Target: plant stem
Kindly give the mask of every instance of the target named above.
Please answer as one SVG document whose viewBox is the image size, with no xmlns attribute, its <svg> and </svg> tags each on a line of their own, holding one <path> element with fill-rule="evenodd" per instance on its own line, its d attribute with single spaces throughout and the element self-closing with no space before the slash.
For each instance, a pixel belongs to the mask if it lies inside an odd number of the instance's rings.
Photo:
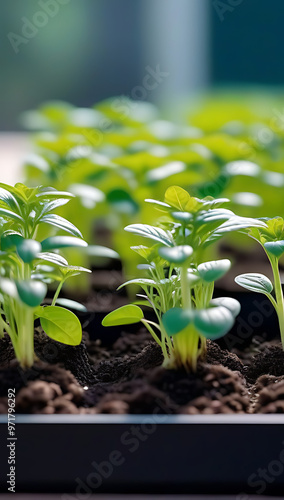
<svg viewBox="0 0 284 500">
<path fill-rule="evenodd" d="M 57 288 L 53 298 L 52 303 L 52 304 L 50 305 L 55 306 L 56 302 L 57 299 L 59 295 L 61 290 L 64 283 L 64 280 L 62 280 L 59 284 Z"/>
<path fill-rule="evenodd" d="M 18 334 L 18 359 L 22 367 L 23 368 L 27 368 L 32 366 L 34 361 L 34 310 L 29 307 L 24 305 L 19 311 L 21 318 L 18 322 L 19 331 Z"/>
<path fill-rule="evenodd" d="M 276 310 L 278 317 L 282 345 L 284 351 L 284 301 L 282 288 L 277 258 L 270 258 L 274 279 L 274 283 L 275 293 L 277 305 Z"/>
<path fill-rule="evenodd" d="M 188 281 L 188 269 L 187 264 L 184 264 L 181 268 L 180 274 L 181 284 L 182 301 L 182 305 L 184 309 L 191 309 L 191 294 L 190 287 Z"/>
</svg>

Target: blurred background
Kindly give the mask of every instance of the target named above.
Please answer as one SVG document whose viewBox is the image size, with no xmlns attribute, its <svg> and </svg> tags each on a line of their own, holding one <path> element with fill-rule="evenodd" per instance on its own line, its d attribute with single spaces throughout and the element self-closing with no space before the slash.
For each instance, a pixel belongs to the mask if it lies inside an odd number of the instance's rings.
<svg viewBox="0 0 284 500">
<path fill-rule="evenodd" d="M 42 101 L 56 99 L 67 100 L 78 106 L 89 106 L 102 99 L 116 95 L 125 95 L 169 106 L 169 101 L 176 103 L 193 92 L 221 85 L 282 85 L 284 78 L 284 70 L 279 51 L 284 37 L 282 22 L 284 11 L 283 0 L 201 0 L 24 0 L 14 0 L 10 2 L 0 0 L 1 58 L 0 96 L 1 102 L 0 131 L 12 131 L 21 129 L 19 117 L 22 111 L 37 107 Z M 158 66 L 168 76 L 155 88 L 141 90 L 143 79 L 149 72 L 150 67 L 154 72 Z"/>
</svg>

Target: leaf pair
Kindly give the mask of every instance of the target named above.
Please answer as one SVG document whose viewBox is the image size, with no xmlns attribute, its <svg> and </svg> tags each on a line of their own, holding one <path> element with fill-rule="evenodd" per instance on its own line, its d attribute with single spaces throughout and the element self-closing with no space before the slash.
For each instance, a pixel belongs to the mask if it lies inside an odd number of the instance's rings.
<svg viewBox="0 0 284 500">
<path fill-rule="evenodd" d="M 233 326 L 235 318 L 240 313 L 240 304 L 234 299 L 227 298 L 226 300 L 216 301 L 212 303 L 212 307 L 205 309 L 190 309 L 172 308 L 163 315 L 162 321 L 166 331 L 169 336 L 174 336 L 185 330 L 189 325 L 193 325 L 200 334 L 209 339 L 217 339 L 225 335 Z"/>
</svg>

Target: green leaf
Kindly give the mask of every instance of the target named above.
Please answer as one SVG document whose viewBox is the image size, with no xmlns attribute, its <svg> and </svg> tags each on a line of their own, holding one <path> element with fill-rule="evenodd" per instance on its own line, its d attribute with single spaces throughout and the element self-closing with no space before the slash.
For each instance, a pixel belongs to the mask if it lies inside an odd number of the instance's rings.
<svg viewBox="0 0 284 500">
<path fill-rule="evenodd" d="M 80 344 L 82 339 L 82 328 L 79 320 L 75 314 L 64 308 L 56 306 L 48 306 L 37 308 L 36 314 L 40 319 L 40 323 L 47 336 L 54 340 L 65 344 L 75 346 Z"/>
<path fill-rule="evenodd" d="M 2 217 L 15 220 L 22 223 L 24 222 L 23 218 L 16 213 L 11 211 L 12 210 L 5 209 L 0 207 L 0 217 Z"/>
<path fill-rule="evenodd" d="M 267 295 L 271 293 L 273 289 L 273 286 L 270 280 L 265 275 L 258 273 L 245 273 L 247 274 L 242 274 L 236 277 L 235 280 L 236 283 L 244 288 L 254 292 L 261 293 Z"/>
<path fill-rule="evenodd" d="M 232 327 L 234 323 L 234 317 L 231 312 L 228 308 L 221 306 L 199 310 L 195 310 L 194 321 L 195 326 L 201 334 L 207 338 L 212 339 L 217 339 L 225 335 Z"/>
<path fill-rule="evenodd" d="M 194 311 L 190 309 L 183 309 L 174 307 L 176 308 L 169 309 L 162 317 L 162 322 L 164 326 L 168 336 L 172 336 L 179 333 L 187 327 L 193 320 L 194 315 Z"/>
<path fill-rule="evenodd" d="M 111 259 L 119 259 L 119 255 L 117 252 L 110 248 L 104 246 L 96 245 L 88 245 L 85 251 L 88 256 L 93 257 L 99 257 Z"/>
<path fill-rule="evenodd" d="M 57 191 L 56 189 L 52 188 L 45 188 L 45 190 L 41 191 L 36 194 L 36 196 L 40 201 L 44 200 L 48 200 L 47 201 L 54 199 L 52 198 L 65 198 L 69 199 L 74 198 L 74 195 L 71 193 L 63 191 Z"/>
<path fill-rule="evenodd" d="M 64 205 L 68 203 L 70 200 L 65 198 L 57 199 L 44 203 L 40 216 L 40 218 L 44 215 L 59 207 Z"/>
<path fill-rule="evenodd" d="M 266 249 L 267 253 L 273 255 L 279 259 L 284 252 L 284 240 L 279 240 L 277 241 L 273 241 L 264 243 L 264 248 Z"/>
<path fill-rule="evenodd" d="M 27 305 L 31 307 L 35 307 L 39 306 L 45 297 L 46 296 L 47 288 L 46 284 L 45 284 L 40 281 L 32 280 L 27 281 L 20 281 L 16 282 L 17 289 L 20 299 Z"/>
<path fill-rule="evenodd" d="M 157 210 L 159 210 L 163 212 L 168 212 L 171 208 L 172 207 L 168 204 L 158 200 L 152 199 L 145 199 L 145 202 L 151 204 L 153 204 Z"/>
<path fill-rule="evenodd" d="M 171 263 L 178 264 L 182 264 L 192 255 L 193 251 L 192 247 L 188 245 L 179 245 L 181 246 L 169 247 L 160 247 L 158 251 L 159 255 L 164 259 Z"/>
<path fill-rule="evenodd" d="M 67 232 L 77 237 L 82 238 L 82 235 L 78 228 L 77 228 L 70 222 L 66 219 L 56 214 L 49 214 L 43 216 L 40 221 L 54 226 Z"/>
<path fill-rule="evenodd" d="M 69 247 L 88 247 L 88 244 L 83 240 L 82 239 L 70 236 L 53 236 L 48 238 L 47 238 L 41 242 L 41 246 L 43 251 L 45 251 L 62 248 Z"/>
<path fill-rule="evenodd" d="M 60 270 L 63 275 L 66 276 L 68 275 L 68 277 L 75 276 L 83 272 L 91 273 L 92 271 L 89 269 L 79 266 L 74 266 L 69 265 L 65 266 L 62 266 Z"/>
<path fill-rule="evenodd" d="M 238 300 L 235 299 L 230 297 L 222 297 L 218 298 L 215 298 L 210 301 L 210 305 L 215 306 L 221 306 L 225 307 L 230 310 L 230 311 L 234 317 L 237 317 L 241 310 L 241 306 Z"/>
<path fill-rule="evenodd" d="M 220 223 L 226 221 L 235 215 L 234 214 L 233 212 L 227 209 L 211 209 L 207 211 L 208 212 L 203 211 L 199 214 L 198 215 L 195 220 L 196 224 L 200 225 L 205 224 L 210 224 L 220 222 Z"/>
<path fill-rule="evenodd" d="M 41 245 L 38 241 L 31 239 L 22 239 L 17 246 L 17 253 L 19 257 L 24 261 L 22 262 L 28 263 L 32 262 L 34 259 L 38 258 L 38 254 L 40 253 L 42 249 Z"/>
<path fill-rule="evenodd" d="M 11 210 L 15 212 L 16 211 L 17 213 L 20 209 L 18 202 L 14 196 L 8 189 L 4 189 L 3 187 L 0 187 L 0 200 L 2 200 L 5 204 L 9 206 Z"/>
<path fill-rule="evenodd" d="M 162 243 L 167 246 L 173 246 L 172 239 L 170 233 L 160 228 L 145 224 L 133 224 L 125 227 L 125 231 L 127 231 L 150 239 Z"/>
<path fill-rule="evenodd" d="M 264 222 L 257 219 L 250 218 L 246 217 L 242 217 L 234 216 L 229 219 L 229 220 L 225 222 L 218 228 L 216 232 L 220 235 L 225 233 L 248 228 L 258 227 L 262 228 L 266 228 L 267 226 Z"/>
<path fill-rule="evenodd" d="M 221 259 L 223 260 L 219 260 L 207 262 L 200 264 L 197 268 L 198 273 L 202 279 L 206 282 L 210 283 L 215 281 L 219 279 L 224 275 L 225 275 L 230 268 L 231 264 L 230 260 L 226 259 Z"/>
<path fill-rule="evenodd" d="M 133 279 L 126 282 L 121 285 L 116 289 L 119 290 L 128 285 L 132 285 L 149 286 L 157 286 L 157 284 L 154 280 L 147 278 L 136 278 L 138 279 Z"/>
<path fill-rule="evenodd" d="M 56 301 L 56 305 L 58 305 L 68 309 L 72 309 L 81 312 L 87 312 L 87 308 L 82 304 L 76 301 L 70 299 L 64 298 L 58 298 Z"/>
<path fill-rule="evenodd" d="M 171 206 L 176 208 L 179 210 L 183 211 L 187 211 L 187 205 L 190 200 L 190 196 L 189 193 L 182 188 L 178 186 L 171 186 L 166 190 L 165 197 L 165 202 Z"/>
<path fill-rule="evenodd" d="M 3 233 L 1 237 L 1 249 L 4 251 L 9 250 L 14 247 L 15 247 L 23 240 L 23 236 L 18 232 L 12 230 L 8 230 Z"/>
<path fill-rule="evenodd" d="M 192 214 L 188 212 L 184 212 L 180 211 L 181 212 L 172 212 L 171 214 L 174 219 L 184 224 L 186 224 L 190 223 L 193 219 L 193 218 Z"/>
<path fill-rule="evenodd" d="M 130 305 L 126 305 L 119 308 L 111 312 L 103 318 L 102 325 L 106 327 L 109 326 L 115 326 L 128 324 L 132 324 L 140 322 L 144 317 L 143 312 L 140 307 L 135 305 L 131 304 Z"/>
<path fill-rule="evenodd" d="M 40 253 L 38 256 L 41 262 L 42 261 L 46 261 L 56 265 L 57 266 L 68 266 L 68 263 L 66 259 L 60 255 L 55 253 L 45 252 L 44 253 Z"/>
</svg>

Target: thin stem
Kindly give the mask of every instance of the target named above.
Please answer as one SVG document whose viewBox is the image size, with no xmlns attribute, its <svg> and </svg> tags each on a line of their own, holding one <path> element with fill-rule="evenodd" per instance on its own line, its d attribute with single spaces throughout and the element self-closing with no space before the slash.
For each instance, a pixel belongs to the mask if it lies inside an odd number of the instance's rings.
<svg viewBox="0 0 284 500">
<path fill-rule="evenodd" d="M 141 321 L 143 324 L 148 330 L 151 334 L 154 339 L 162 349 L 164 353 L 162 342 L 161 341 L 156 334 L 150 325 L 150 323 L 156 326 L 157 326 L 156 324 L 145 319 L 141 319 Z"/>
<path fill-rule="evenodd" d="M 184 309 L 190 309 L 191 307 L 191 294 L 190 287 L 188 281 L 188 271 L 187 264 L 184 264 L 181 268 L 180 274 L 181 284 L 182 300 L 182 304 Z"/>
<path fill-rule="evenodd" d="M 64 283 L 64 280 L 60 282 L 57 288 L 53 298 L 52 303 L 52 304 L 50 305 L 55 306 L 56 302 L 57 299 L 59 295 L 61 290 Z"/>
<path fill-rule="evenodd" d="M 276 257 L 272 258 L 269 257 L 273 273 L 274 280 L 274 284 L 276 300 L 277 305 L 276 306 L 276 311 L 278 316 L 281 339 L 282 345 L 284 351 L 284 301 L 282 288 L 279 270 L 278 264 L 278 260 Z"/>
</svg>

